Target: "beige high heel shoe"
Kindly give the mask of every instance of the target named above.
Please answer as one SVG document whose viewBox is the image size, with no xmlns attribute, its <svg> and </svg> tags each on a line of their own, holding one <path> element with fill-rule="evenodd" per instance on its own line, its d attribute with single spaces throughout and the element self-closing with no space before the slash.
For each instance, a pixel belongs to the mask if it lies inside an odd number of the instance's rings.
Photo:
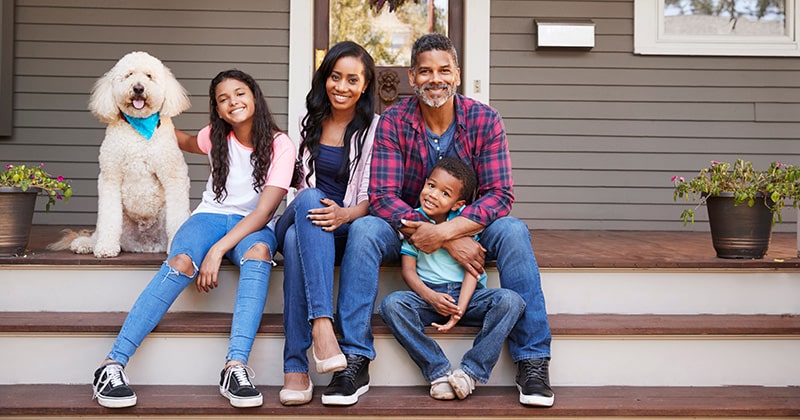
<svg viewBox="0 0 800 420">
<path fill-rule="evenodd" d="M 286 406 L 301 405 L 309 403 L 312 399 L 313 393 L 313 384 L 309 379 L 309 385 L 307 389 L 302 391 L 298 390 L 291 390 L 282 388 L 279 393 L 279 399 L 281 404 Z"/>
<path fill-rule="evenodd" d="M 341 353 L 326 359 L 322 360 L 318 359 L 312 345 L 312 356 L 316 365 L 316 369 L 318 373 L 323 374 L 340 371 L 347 367 L 347 361 L 345 355 Z"/>
</svg>

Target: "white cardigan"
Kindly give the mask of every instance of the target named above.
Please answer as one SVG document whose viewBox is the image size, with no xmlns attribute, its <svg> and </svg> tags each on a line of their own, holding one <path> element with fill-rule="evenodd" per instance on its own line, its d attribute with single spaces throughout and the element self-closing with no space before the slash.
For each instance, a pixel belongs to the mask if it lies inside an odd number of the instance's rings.
<svg viewBox="0 0 800 420">
<path fill-rule="evenodd" d="M 350 174 L 343 202 L 344 207 L 353 207 L 368 199 L 368 191 L 370 172 L 370 166 L 375 132 L 380 116 L 375 114 L 367 133 L 359 162 L 352 174 Z M 315 173 L 310 176 L 307 183 L 305 175 L 310 172 L 310 153 L 307 149 L 302 156 L 303 176 L 298 191 L 308 187 L 315 187 L 316 183 L 316 178 Z M 349 159 L 351 161 L 356 158 L 356 149 L 351 147 Z M 351 139 L 351 143 L 355 141 L 355 133 Z"/>
</svg>

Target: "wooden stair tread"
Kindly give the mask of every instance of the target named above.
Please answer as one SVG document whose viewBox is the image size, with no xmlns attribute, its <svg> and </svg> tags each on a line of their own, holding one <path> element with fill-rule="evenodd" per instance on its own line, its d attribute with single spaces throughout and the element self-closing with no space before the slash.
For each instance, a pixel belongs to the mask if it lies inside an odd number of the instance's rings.
<svg viewBox="0 0 800 420">
<path fill-rule="evenodd" d="M 724 315 L 706 314 L 688 315 L 572 314 L 550 314 L 549 319 L 552 335 L 620 335 L 624 336 L 639 335 L 800 335 L 800 315 Z M 116 334 L 128 313 L 122 312 L 0 312 L 0 333 L 99 333 Z M 171 312 L 166 314 L 154 331 L 156 333 L 186 333 L 229 334 L 232 314 L 208 312 Z M 283 334 L 282 314 L 264 314 L 259 330 L 260 334 Z M 376 314 L 372 322 L 374 334 L 390 334 L 389 330 Z M 457 326 L 450 334 L 477 334 L 477 327 Z M 436 333 L 432 327 L 429 333 Z"/>
<path fill-rule="evenodd" d="M 544 269 L 585 268 L 636 269 L 763 269 L 796 271 L 800 266 L 796 245 L 796 234 L 792 232 L 773 232 L 767 254 L 763 259 L 725 259 L 716 257 L 709 232 L 673 231 L 619 231 L 597 230 L 531 230 L 532 244 L 539 266 Z M 47 251 L 46 245 L 61 239 L 61 229 L 68 228 L 78 230 L 92 226 L 33 225 L 26 254 L 13 257 L 0 257 L 0 265 L 79 266 L 84 268 L 116 266 L 159 267 L 165 258 L 165 254 L 121 253 L 118 257 L 97 259 L 92 255 L 76 255 L 69 251 Z M 487 266 L 495 265 L 491 262 Z"/>
<path fill-rule="evenodd" d="M 556 401 L 552 408 L 536 408 L 519 405 L 516 387 L 501 387 L 479 386 L 473 395 L 462 401 L 437 401 L 428 397 L 428 387 L 373 387 L 351 407 L 326 407 L 319 402 L 324 386 L 317 386 L 312 403 L 303 406 L 283 407 L 278 400 L 279 387 L 258 387 L 264 395 L 264 406 L 256 408 L 237 409 L 230 406 L 227 400 L 219 395 L 217 386 L 151 385 L 134 386 L 138 397 L 137 406 L 124 409 L 105 409 L 92 400 L 90 385 L 0 385 L 0 413 L 13 416 L 37 416 L 68 415 L 72 416 L 139 415 L 181 416 L 198 415 L 272 415 L 295 416 L 423 416 L 427 418 L 442 417 L 520 417 L 545 416 L 558 417 L 647 416 L 770 417 L 800 415 L 800 387 L 770 387 L 748 386 L 722 387 L 555 387 Z"/>
</svg>

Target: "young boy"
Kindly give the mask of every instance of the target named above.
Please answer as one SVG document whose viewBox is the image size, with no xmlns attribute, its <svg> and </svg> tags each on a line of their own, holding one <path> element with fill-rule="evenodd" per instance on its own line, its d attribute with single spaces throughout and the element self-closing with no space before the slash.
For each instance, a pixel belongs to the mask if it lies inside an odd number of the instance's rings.
<svg viewBox="0 0 800 420">
<path fill-rule="evenodd" d="M 431 383 L 430 396 L 438 400 L 464 399 L 472 393 L 476 382 L 487 383 L 509 333 L 519 319 L 526 304 L 517 293 L 507 289 L 487 289 L 485 272 L 478 280 L 472 276 L 442 248 L 430 254 L 422 253 L 406 241 L 402 245 L 401 267 L 403 278 L 411 290 L 393 292 L 382 301 L 378 311 L 390 330 L 421 370 L 425 379 Z M 443 223 L 457 216 L 474 195 L 477 182 L 472 169 L 463 161 L 453 158 L 444 158 L 437 163 L 426 180 L 420 195 L 420 212 L 433 223 Z M 459 321 L 463 324 L 482 327 L 471 349 L 464 354 L 459 368 L 452 372 L 449 360 L 435 340 L 425 335 L 424 328 L 428 325 L 434 326 L 441 332 L 446 332 Z"/>
</svg>

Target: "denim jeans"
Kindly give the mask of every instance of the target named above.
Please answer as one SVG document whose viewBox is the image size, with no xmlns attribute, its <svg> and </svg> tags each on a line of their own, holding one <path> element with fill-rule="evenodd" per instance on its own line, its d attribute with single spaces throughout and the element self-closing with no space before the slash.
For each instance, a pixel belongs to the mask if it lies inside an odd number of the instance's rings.
<svg viewBox="0 0 800 420">
<path fill-rule="evenodd" d="M 474 293 L 458 325 L 482 327 L 474 340 L 473 347 L 464 354 L 460 364 L 461 369 L 481 383 L 488 382 L 491 372 L 499 357 L 507 337 L 524 310 L 525 303 L 517 293 L 507 289 L 479 288 Z M 425 379 L 430 382 L 451 372 L 451 368 L 449 360 L 436 341 L 425 334 L 424 328 L 434 322 L 441 324 L 446 323 L 448 318 L 437 313 L 434 308 L 413 291 L 398 291 L 390 294 L 384 299 L 379 307 L 378 312 L 400 344 L 404 347 L 413 361 L 419 366 Z M 424 283 L 435 292 L 448 294 L 458 301 L 461 285 L 460 281 L 442 284 Z"/>
<path fill-rule="evenodd" d="M 339 287 L 337 302 L 337 328 L 341 334 L 339 343 L 343 353 L 361 355 L 373 360 L 376 356 L 371 328 L 371 318 L 375 311 L 375 304 L 378 293 L 379 270 L 382 263 L 399 260 L 401 242 L 396 231 L 383 219 L 370 215 L 359 218 L 351 223 L 349 236 L 340 268 Z"/>
<path fill-rule="evenodd" d="M 153 330 L 179 295 L 196 277 L 198 269 L 209 249 L 241 220 L 244 216 L 207 213 L 199 213 L 191 216 L 179 229 L 173 239 L 170 254 L 157 273 L 140 295 L 131 309 L 107 357 L 126 365 L 131 357 L 147 335 Z M 268 226 L 241 239 L 242 240 L 224 256 L 240 268 L 240 272 L 233 314 L 228 353 L 225 361 L 236 360 L 246 364 L 263 314 L 274 252 L 277 242 L 274 232 Z M 189 255 L 194 266 L 194 272 L 191 277 L 173 268 L 167 263 L 171 258 L 181 254 Z M 270 250 L 270 261 L 245 259 L 244 254 L 257 243 L 265 244 Z"/>
<path fill-rule="evenodd" d="M 307 349 L 312 345 L 312 330 L 310 321 L 321 317 L 334 318 L 333 299 L 334 268 L 344 251 L 349 225 L 342 225 L 333 232 L 325 232 L 321 227 L 313 225 L 306 216 L 311 209 L 323 207 L 319 200 L 326 197 L 321 190 L 314 188 L 305 188 L 291 201 L 276 225 L 276 234 L 279 239 L 279 249 L 284 257 L 284 331 L 285 335 L 284 356 L 284 373 L 308 373 Z"/>
<path fill-rule="evenodd" d="M 379 270 L 381 262 L 398 261 L 401 242 L 395 230 L 385 221 L 372 215 L 357 219 L 352 223 L 346 251 L 341 264 L 339 295 L 337 305 L 343 336 L 340 345 L 345 353 L 365 355 L 371 359 L 375 357 L 370 321 L 378 291 Z M 480 236 L 481 243 L 487 251 L 486 260 L 497 260 L 501 288 L 517 292 L 526 303 L 524 312 L 509 336 L 509 351 L 514 362 L 534 358 L 550 358 L 551 337 L 538 266 L 532 250 L 529 230 L 524 222 L 512 217 L 504 217 L 496 220 L 484 229 Z"/>
</svg>

